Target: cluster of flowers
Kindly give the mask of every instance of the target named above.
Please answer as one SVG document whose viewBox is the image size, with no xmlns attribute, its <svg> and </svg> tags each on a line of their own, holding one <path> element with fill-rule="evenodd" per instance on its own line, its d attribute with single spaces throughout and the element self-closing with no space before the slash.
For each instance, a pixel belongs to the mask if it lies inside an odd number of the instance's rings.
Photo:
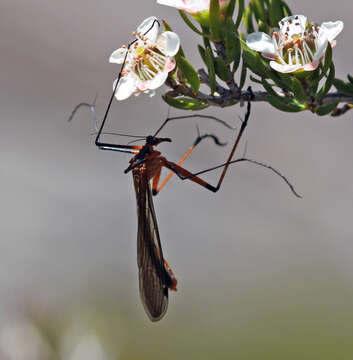
<svg viewBox="0 0 353 360">
<path fill-rule="evenodd" d="M 159 34 L 159 24 L 157 18 L 149 17 L 141 24 L 133 34 L 137 38 L 130 46 L 117 49 L 111 55 L 109 60 L 111 63 L 124 64 L 118 84 L 116 79 L 113 86 L 117 100 L 124 100 L 133 94 L 137 95 L 143 92 L 152 96 L 157 88 L 164 84 L 170 71 L 174 69 L 176 65 L 174 57 L 179 51 L 180 43 L 179 35 L 170 31 L 165 31 Z M 343 21 L 325 22 L 320 25 L 308 22 L 306 17 L 302 15 L 293 15 L 282 19 L 279 23 L 279 29 L 273 29 L 270 35 L 261 32 L 249 33 L 246 44 L 250 49 L 260 52 L 265 58 L 270 59 L 271 68 L 282 73 L 292 73 L 300 70 L 309 71 L 315 70 L 324 57 L 328 43 L 332 46 L 336 45 L 334 40 L 343 28 Z M 171 6 L 189 13 L 197 20 L 208 16 L 210 0 L 156 0 L 159 4 Z M 229 0 L 219 0 L 220 8 L 225 10 L 228 5 Z"/>
</svg>

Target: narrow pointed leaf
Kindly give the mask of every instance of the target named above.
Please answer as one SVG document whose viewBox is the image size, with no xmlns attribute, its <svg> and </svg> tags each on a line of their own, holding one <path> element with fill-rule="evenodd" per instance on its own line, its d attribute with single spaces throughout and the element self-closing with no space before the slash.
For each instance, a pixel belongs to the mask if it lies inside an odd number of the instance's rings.
<svg viewBox="0 0 353 360">
<path fill-rule="evenodd" d="M 331 87 L 333 83 L 335 75 L 335 70 L 334 63 L 331 63 L 330 70 L 328 77 L 327 77 L 326 81 L 318 93 L 316 97 L 317 101 L 321 99 L 327 94 Z"/>
<path fill-rule="evenodd" d="M 216 86 L 216 82 L 215 69 L 213 56 L 211 48 L 207 48 L 205 51 L 205 62 L 207 66 L 208 70 L 209 80 L 211 92 L 212 94 L 215 92 Z"/>
<path fill-rule="evenodd" d="M 298 112 L 302 111 L 306 109 L 307 108 L 302 105 L 299 105 L 294 103 L 290 104 L 285 102 L 282 102 L 280 98 L 275 96 L 269 95 L 266 98 L 266 99 L 271 105 L 280 110 L 286 112 Z"/>
<path fill-rule="evenodd" d="M 247 67 L 249 67 L 251 71 L 260 76 L 261 77 L 268 77 L 266 76 L 267 72 L 267 69 L 265 68 L 257 55 L 257 53 L 249 48 L 245 44 L 241 43 L 243 50 L 242 57 L 243 55 L 243 60 Z"/>
<path fill-rule="evenodd" d="M 209 106 L 208 104 L 196 99 L 186 97 L 174 98 L 170 96 L 166 95 L 163 95 L 163 100 L 168 104 L 173 107 L 184 110 L 201 110 L 206 108 Z"/>
<path fill-rule="evenodd" d="M 178 53 L 175 57 L 176 62 L 179 70 L 182 72 L 183 76 L 186 80 L 191 86 L 194 92 L 197 93 L 199 89 L 200 85 L 200 82 L 198 74 L 194 67 L 182 56 Z"/>
<path fill-rule="evenodd" d="M 203 48 L 199 43 L 198 45 L 198 50 L 201 57 L 204 63 L 207 67 L 207 62 L 205 52 L 204 46 Z"/>
<path fill-rule="evenodd" d="M 292 12 L 286 2 L 287 1 L 282 0 L 282 6 L 284 11 L 284 15 L 287 16 L 291 16 L 292 14 Z"/>
<path fill-rule="evenodd" d="M 347 77 L 351 84 L 353 84 L 353 77 L 349 74 L 348 73 Z"/>
<path fill-rule="evenodd" d="M 219 41 L 221 38 L 221 25 L 222 27 L 220 13 L 219 0 L 210 0 L 210 7 L 209 12 L 210 22 L 210 26 L 211 34 L 214 40 L 215 41 Z"/>
<path fill-rule="evenodd" d="M 270 0 L 269 5 L 269 13 L 270 17 L 271 27 L 278 27 L 278 23 L 283 17 L 284 19 L 284 12 L 282 6 L 282 0 Z"/>
<path fill-rule="evenodd" d="M 244 63 L 243 61 L 243 63 L 241 73 L 241 74 L 240 80 L 239 87 L 241 90 L 244 86 L 246 79 L 247 72 L 247 68 Z"/>
<path fill-rule="evenodd" d="M 204 34 L 199 30 L 197 28 L 191 21 L 185 12 L 181 10 L 179 10 L 179 13 L 184 21 L 188 27 L 196 33 L 202 36 Z"/>
<path fill-rule="evenodd" d="M 253 82 L 257 83 L 262 84 L 262 80 L 255 77 L 251 75 L 249 77 Z"/>
<path fill-rule="evenodd" d="M 220 57 L 214 59 L 215 70 L 218 77 L 222 80 L 226 82 L 229 82 L 231 79 L 231 74 L 229 68 L 226 64 Z"/>
<path fill-rule="evenodd" d="M 346 83 L 340 79 L 337 79 L 337 78 L 333 80 L 333 84 L 337 89 L 337 90 L 345 95 L 349 96 L 353 96 L 353 84 L 349 83 Z"/>
<path fill-rule="evenodd" d="M 265 11 L 263 5 L 263 0 L 251 0 L 252 7 L 255 15 L 256 20 L 259 22 L 260 20 L 264 23 L 266 23 L 266 18 Z"/>
<path fill-rule="evenodd" d="M 209 35 L 207 36 L 203 36 L 204 47 L 206 48 L 211 46 L 210 43 L 209 37 L 208 36 L 210 35 L 209 30 L 209 29 L 201 25 L 202 31 L 204 34 Z"/>
<path fill-rule="evenodd" d="M 235 27 L 237 30 L 241 22 L 242 16 L 243 18 L 244 8 L 244 0 L 238 0 L 238 13 L 237 18 L 235 23 Z"/>
<path fill-rule="evenodd" d="M 326 104 L 319 106 L 315 111 L 317 115 L 322 116 L 326 115 L 330 113 L 335 110 L 339 102 L 337 100 L 337 102 Z"/>
<path fill-rule="evenodd" d="M 305 110 L 307 107 L 294 99 L 289 98 L 280 96 L 274 91 L 272 87 L 266 80 L 262 79 L 262 83 L 264 87 L 268 93 L 266 100 L 272 105 L 278 109 L 282 111 L 292 112 L 296 112 Z"/>
<path fill-rule="evenodd" d="M 243 15 L 242 19 L 247 32 L 249 34 L 253 32 L 255 32 L 252 19 L 252 10 L 250 5 L 248 5 Z"/>
<path fill-rule="evenodd" d="M 239 64 L 240 54 L 240 42 L 235 29 L 235 26 L 232 19 L 228 18 L 226 21 L 226 30 L 224 39 L 225 43 L 225 48 L 227 65 L 234 61 L 237 61 Z"/>
<path fill-rule="evenodd" d="M 227 8 L 226 13 L 226 17 L 228 18 L 232 18 L 234 12 L 236 0 L 230 0 L 230 1 Z"/>
<path fill-rule="evenodd" d="M 328 44 L 325 55 L 325 61 L 319 79 L 320 80 L 325 76 L 330 68 L 332 61 L 332 48 L 329 42 Z"/>
<path fill-rule="evenodd" d="M 299 102 L 304 103 L 308 102 L 310 101 L 310 97 L 307 94 L 301 82 L 297 78 L 293 77 L 292 80 L 292 90 L 295 97 Z"/>
</svg>

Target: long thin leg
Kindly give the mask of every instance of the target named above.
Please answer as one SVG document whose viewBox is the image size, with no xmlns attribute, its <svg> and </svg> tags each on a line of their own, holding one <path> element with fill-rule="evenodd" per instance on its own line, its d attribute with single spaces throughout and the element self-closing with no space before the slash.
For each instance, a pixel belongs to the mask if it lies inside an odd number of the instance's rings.
<svg viewBox="0 0 353 360">
<path fill-rule="evenodd" d="M 96 144 L 101 150 L 108 150 L 120 152 L 135 154 L 138 154 L 139 150 L 143 149 L 142 148 L 142 146 L 124 145 L 112 144 L 108 143 L 104 143 L 98 142 L 100 143 Z"/>
<path fill-rule="evenodd" d="M 130 47 L 139 39 L 136 39 L 130 43 L 127 47 L 127 50 L 124 58 L 123 63 L 121 68 L 112 94 L 109 102 L 104 116 L 100 127 L 98 131 L 97 136 L 95 140 L 95 144 L 101 149 L 106 150 L 112 150 L 119 151 L 115 146 L 119 147 L 118 145 L 101 143 L 100 141 L 100 137 L 107 119 L 116 91 L 123 72 L 127 57 Z M 152 23 L 151 27 L 142 35 L 146 35 L 154 26 L 156 22 L 157 22 L 159 26 L 159 22 L 156 20 Z"/>
<path fill-rule="evenodd" d="M 251 103 L 250 100 L 247 104 L 247 111 L 244 119 L 242 123 L 234 144 L 229 156 L 226 162 L 223 166 L 223 170 L 216 186 L 214 186 L 206 182 L 194 174 L 185 169 L 181 167 L 181 165 L 194 149 L 195 147 L 201 140 L 195 142 L 190 148 L 184 155 L 180 161 L 176 164 L 172 162 L 166 161 L 164 166 L 172 171 L 154 194 L 157 194 L 163 188 L 173 175 L 174 173 L 182 179 L 188 179 L 195 182 L 211 191 L 216 192 L 220 189 L 221 186 L 228 168 L 231 163 L 237 147 L 244 132 L 248 122 L 250 116 L 251 110 Z M 249 91 L 251 95 L 253 94 L 249 86 Z M 157 131 L 159 132 L 162 127 Z M 165 121 L 163 125 L 167 123 Z"/>
<path fill-rule="evenodd" d="M 162 124 L 158 129 L 153 136 L 156 137 L 160 132 L 166 125 L 167 123 L 171 121 L 176 120 L 191 118 L 199 118 L 215 120 L 217 122 L 218 122 L 226 127 L 230 129 L 234 129 L 228 123 L 223 120 L 216 117 L 212 116 L 198 114 L 195 114 L 191 115 L 186 115 L 182 116 L 168 117 Z"/>
<path fill-rule="evenodd" d="M 217 137 L 211 134 L 205 134 L 201 136 L 199 135 L 195 141 L 192 145 L 186 152 L 180 160 L 177 165 L 181 166 L 191 153 L 202 140 L 209 137 L 213 139 L 216 144 L 216 145 L 223 146 L 227 144 L 223 143 L 220 143 Z M 171 171 L 169 175 L 165 178 L 163 182 L 159 187 L 157 190 L 157 187 L 159 179 L 159 177 L 158 176 L 158 180 L 154 178 L 153 180 L 153 184 L 157 183 L 157 184 L 153 189 L 153 195 L 157 195 L 164 187 L 175 173 L 174 171 Z"/>
</svg>

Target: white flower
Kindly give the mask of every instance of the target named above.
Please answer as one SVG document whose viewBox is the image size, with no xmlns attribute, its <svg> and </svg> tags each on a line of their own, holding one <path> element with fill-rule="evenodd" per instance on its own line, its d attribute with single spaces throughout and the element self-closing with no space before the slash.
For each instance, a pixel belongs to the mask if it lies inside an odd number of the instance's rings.
<svg viewBox="0 0 353 360">
<path fill-rule="evenodd" d="M 193 14 L 209 10 L 210 0 L 157 0 L 157 3 L 160 4 L 174 7 L 180 10 L 186 11 L 187 12 Z M 221 8 L 227 5 L 228 5 L 229 1 L 230 0 L 219 0 L 220 6 Z"/>
<path fill-rule="evenodd" d="M 247 40 L 247 46 L 253 50 L 258 51 L 266 58 L 271 59 L 270 66 L 275 70 L 282 73 L 291 73 L 299 70 L 312 71 L 316 69 L 323 58 L 325 54 L 328 43 L 333 47 L 335 44 L 334 38 L 343 30 L 343 21 L 329 22 L 324 22 L 319 26 L 312 23 L 308 23 L 306 17 L 302 15 L 293 15 L 282 19 L 279 23 L 280 29 L 272 33 L 272 37 L 262 32 L 257 32 L 249 34 Z"/>
<path fill-rule="evenodd" d="M 118 100 L 123 100 L 134 94 L 138 94 L 142 92 L 149 94 L 153 94 L 155 89 L 161 86 L 168 77 L 168 73 L 174 69 L 175 63 L 173 56 L 179 51 L 180 41 L 178 35 L 173 32 L 166 31 L 158 36 L 159 25 L 156 17 L 149 17 L 143 21 L 141 25 L 137 28 L 136 35 L 137 39 L 129 48 L 123 47 L 116 50 L 112 53 L 109 60 L 110 62 L 119 64 L 123 63 L 126 55 L 126 61 L 121 73 L 121 78 L 114 94 Z M 116 79 L 112 87 L 115 89 Z"/>
</svg>

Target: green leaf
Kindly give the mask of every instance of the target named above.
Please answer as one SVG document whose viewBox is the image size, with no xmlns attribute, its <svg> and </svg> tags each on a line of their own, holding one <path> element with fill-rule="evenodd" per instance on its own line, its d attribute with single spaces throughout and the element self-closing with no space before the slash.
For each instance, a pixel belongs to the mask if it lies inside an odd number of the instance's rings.
<svg viewBox="0 0 353 360">
<path fill-rule="evenodd" d="M 281 74 L 276 72 L 271 69 L 267 61 L 259 54 L 255 51 L 251 50 L 245 43 L 241 43 L 243 50 L 243 59 L 248 67 L 249 67 L 251 71 L 258 75 L 262 78 L 270 78 L 280 87 L 287 90 L 291 88 L 292 85 L 291 80 L 291 76 L 287 74 Z"/>
<path fill-rule="evenodd" d="M 346 83 L 340 79 L 337 79 L 337 78 L 333 80 L 333 84 L 337 89 L 337 90 L 345 95 L 349 96 L 353 96 L 353 84 L 349 83 Z"/>
<path fill-rule="evenodd" d="M 353 84 L 353 77 L 349 74 L 348 73 L 347 77 L 351 84 Z"/>
<path fill-rule="evenodd" d="M 171 106 L 179 109 L 188 110 L 201 110 L 206 108 L 209 106 L 208 104 L 196 99 L 185 97 L 174 98 L 170 96 L 166 95 L 161 96 L 165 102 Z"/>
<path fill-rule="evenodd" d="M 261 77 L 268 77 L 267 74 L 268 74 L 268 70 L 263 64 L 255 51 L 251 50 L 248 46 L 242 43 L 241 44 L 241 45 L 243 49 L 242 57 L 243 55 L 243 60 L 247 67 L 249 67 L 251 71 L 260 76 Z"/>
<path fill-rule="evenodd" d="M 278 109 L 282 111 L 289 112 L 299 112 L 305 110 L 306 108 L 305 106 L 294 103 L 290 104 L 282 101 L 280 97 L 276 96 L 268 95 L 266 98 L 267 101 L 273 106 Z"/>
<path fill-rule="evenodd" d="M 225 48 L 227 65 L 234 61 L 237 61 L 239 64 L 240 56 L 240 42 L 235 29 L 235 26 L 232 19 L 228 18 L 226 21 L 226 30 L 224 39 L 225 43 Z"/>
<path fill-rule="evenodd" d="M 292 14 L 292 12 L 289 7 L 284 0 L 283 2 L 282 0 L 283 11 L 284 9 L 284 15 L 287 16 L 291 16 Z"/>
<path fill-rule="evenodd" d="M 269 77 L 284 90 L 288 90 L 291 88 L 292 84 L 292 78 L 293 78 L 292 74 L 289 74 L 277 72 L 273 70 L 270 67 L 270 75 Z M 264 61 L 265 63 L 265 60 L 261 60 Z M 266 64 L 268 64 L 267 61 Z"/>
<path fill-rule="evenodd" d="M 193 24 L 184 11 L 180 10 L 178 10 L 182 18 L 188 27 L 196 33 L 202 36 L 204 34 L 199 30 L 198 30 L 194 24 Z"/>
<path fill-rule="evenodd" d="M 334 63 L 331 62 L 330 71 L 325 83 L 324 84 L 318 93 L 316 97 L 317 101 L 321 99 L 327 94 L 331 87 L 333 83 L 335 75 L 335 70 Z"/>
<path fill-rule="evenodd" d="M 246 80 L 247 68 L 243 62 L 241 73 L 239 88 L 242 89 L 244 85 Z"/>
<path fill-rule="evenodd" d="M 325 61 L 324 65 L 322 69 L 322 71 L 319 78 L 319 81 L 325 76 L 330 68 L 330 66 L 332 62 L 332 48 L 330 44 L 331 43 L 328 43 L 327 48 L 325 54 Z"/>
<path fill-rule="evenodd" d="M 251 75 L 249 76 L 252 81 L 256 83 L 262 84 L 262 80 L 254 77 L 254 76 Z"/>
<path fill-rule="evenodd" d="M 271 27 L 278 27 L 278 23 L 281 19 L 285 17 L 284 14 L 284 12 L 282 6 L 282 0 L 270 0 L 269 12 L 270 18 Z"/>
<path fill-rule="evenodd" d="M 203 36 L 204 47 L 206 48 L 211 46 L 210 43 L 209 37 L 207 37 L 210 35 L 209 30 L 208 28 L 201 25 L 202 31 L 204 34 L 209 35 L 207 36 Z"/>
<path fill-rule="evenodd" d="M 221 58 L 218 57 L 214 59 L 215 70 L 218 77 L 222 80 L 226 82 L 229 82 L 231 79 L 231 74 L 229 68 L 226 64 Z"/>
<path fill-rule="evenodd" d="M 268 93 L 268 95 L 266 99 L 270 104 L 282 111 L 292 112 L 296 112 L 304 110 L 308 107 L 307 106 L 299 103 L 296 99 L 291 99 L 293 98 L 279 96 L 273 89 L 271 85 L 264 79 L 262 79 L 262 83 L 264 87 Z"/>
<path fill-rule="evenodd" d="M 178 68 L 182 73 L 186 80 L 191 86 L 194 92 L 197 93 L 199 89 L 200 85 L 200 82 L 198 74 L 194 67 L 182 56 L 178 53 L 175 57 L 175 58 Z"/>
<path fill-rule="evenodd" d="M 316 114 L 320 116 L 322 116 L 326 115 L 330 113 L 334 110 L 335 110 L 339 102 L 340 101 L 335 101 L 337 102 L 322 105 L 317 107 L 317 108 L 315 111 Z"/>
<path fill-rule="evenodd" d="M 244 0 L 238 0 L 238 13 L 237 18 L 235 23 L 235 27 L 237 30 L 239 26 L 244 12 Z"/>
<path fill-rule="evenodd" d="M 215 72 L 214 61 L 212 52 L 211 48 L 208 47 L 205 52 L 205 62 L 208 69 L 209 80 L 211 92 L 212 94 L 215 92 L 216 86 L 216 79 Z"/>
<path fill-rule="evenodd" d="M 310 97 L 307 94 L 301 82 L 301 81 L 294 77 L 292 79 L 292 88 L 291 88 L 295 97 L 299 102 L 304 103 L 308 102 L 310 101 Z"/>
<path fill-rule="evenodd" d="M 246 9 L 243 15 L 242 19 L 247 32 L 249 34 L 253 32 L 255 32 L 252 20 L 252 10 L 250 4 L 249 4 Z"/>
<path fill-rule="evenodd" d="M 263 0 L 251 0 L 251 2 L 255 17 L 258 22 L 261 20 L 264 23 L 266 23 L 266 18 L 265 11 L 263 5 Z"/>
<path fill-rule="evenodd" d="M 204 46 L 203 48 L 199 43 L 198 46 L 199 53 L 204 63 L 207 64 L 206 59 Z"/>
<path fill-rule="evenodd" d="M 214 40 L 215 41 L 219 41 L 221 38 L 221 20 L 220 13 L 219 0 L 210 0 L 209 16 L 210 18 L 210 26 L 211 34 Z"/>
<path fill-rule="evenodd" d="M 319 84 L 319 79 L 321 71 L 321 64 L 316 70 L 309 72 L 305 72 L 310 74 L 305 76 L 303 73 L 303 76 L 298 76 L 298 72 L 296 72 L 295 76 L 299 78 L 303 78 L 307 82 L 309 90 L 310 96 L 316 96 L 316 94 Z"/>
<path fill-rule="evenodd" d="M 230 1 L 227 8 L 226 13 L 226 17 L 228 18 L 232 18 L 234 12 L 236 0 L 230 0 Z"/>
<path fill-rule="evenodd" d="M 241 57 L 241 46 L 239 36 L 238 38 L 235 34 L 234 44 L 235 42 L 235 55 L 233 61 L 233 70 L 231 71 L 235 72 L 238 69 Z"/>
</svg>

